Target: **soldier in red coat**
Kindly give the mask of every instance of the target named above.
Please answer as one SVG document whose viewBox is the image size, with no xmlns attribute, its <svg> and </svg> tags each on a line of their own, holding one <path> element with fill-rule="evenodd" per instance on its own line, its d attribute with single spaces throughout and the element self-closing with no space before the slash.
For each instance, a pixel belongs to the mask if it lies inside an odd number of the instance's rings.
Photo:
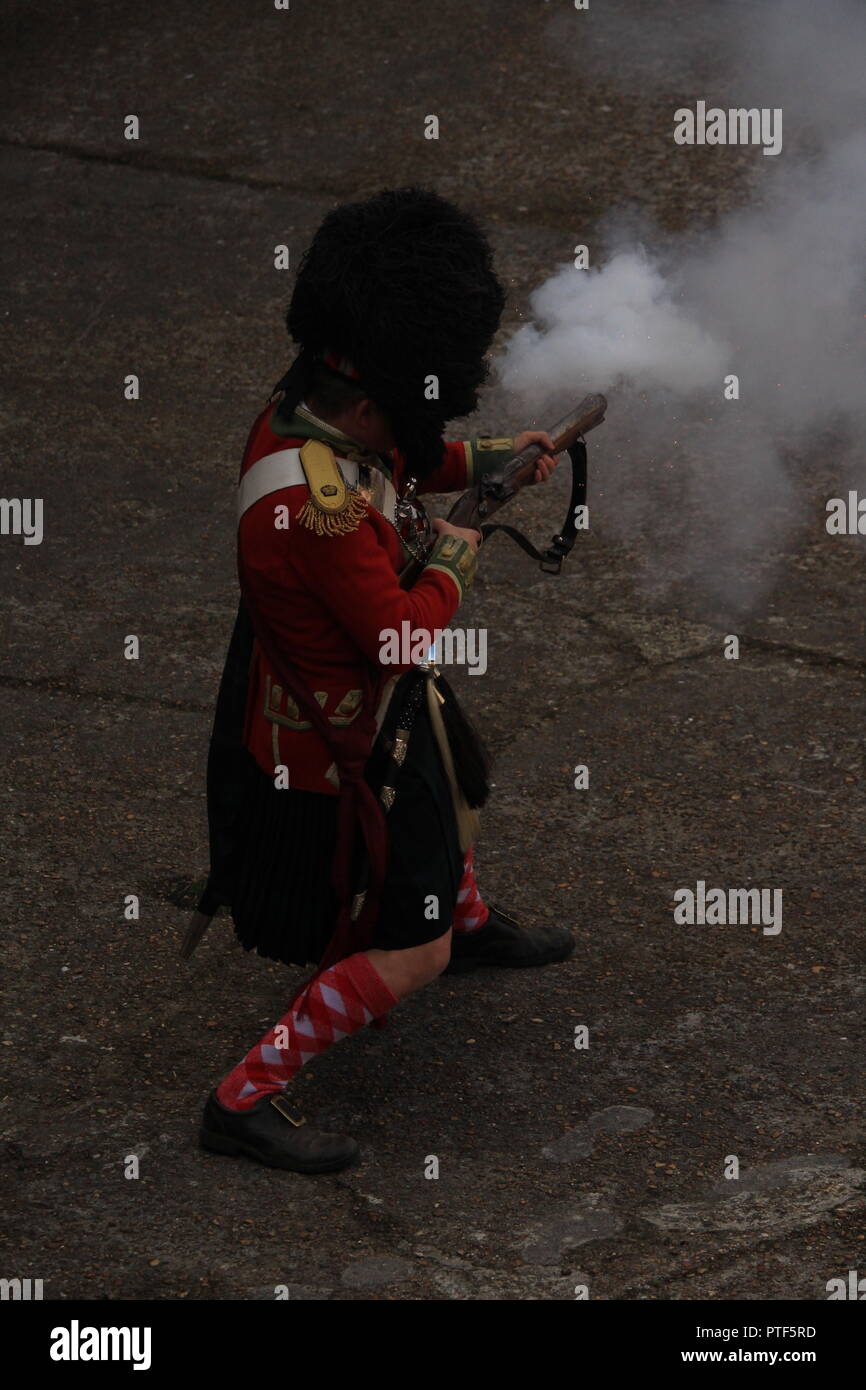
<svg viewBox="0 0 866 1390">
<path fill-rule="evenodd" d="M 208 767 L 211 873 L 192 935 L 226 902 L 243 946 L 277 960 L 318 967 L 281 1019 L 223 1080 L 206 1104 L 200 1138 L 206 1148 L 304 1172 L 336 1171 L 357 1157 L 354 1139 L 322 1131 L 304 1119 L 292 1098 L 291 1081 L 305 1061 L 371 1021 L 450 966 L 545 964 L 572 954 L 572 935 L 560 927 L 529 931 L 481 902 L 472 873 L 472 846 L 486 790 L 486 755 L 432 659 L 396 665 L 384 659 L 384 634 L 447 629 L 474 575 L 481 536 L 438 519 L 429 524 L 418 494 L 459 490 L 533 439 L 550 448 L 550 438 L 536 431 L 510 439 L 442 443 L 445 422 L 473 410 L 504 301 L 488 243 L 472 219 L 433 193 L 407 188 L 338 208 L 325 219 L 301 265 L 287 319 L 299 355 L 251 430 L 240 474 L 238 552 L 241 604 L 220 690 Z M 427 563 L 411 588 L 400 586 L 400 569 L 435 538 Z M 536 480 L 548 477 L 556 459 L 542 453 Z"/>
</svg>

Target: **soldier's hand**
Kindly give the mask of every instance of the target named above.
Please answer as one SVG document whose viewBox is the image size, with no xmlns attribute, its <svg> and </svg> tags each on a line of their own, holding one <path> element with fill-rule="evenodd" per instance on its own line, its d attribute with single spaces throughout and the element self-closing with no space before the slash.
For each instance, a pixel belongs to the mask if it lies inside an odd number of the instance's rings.
<svg viewBox="0 0 866 1390">
<path fill-rule="evenodd" d="M 546 481 L 551 475 L 557 464 L 557 459 L 553 451 L 553 442 L 548 433 L 541 431 L 525 431 L 515 436 L 514 441 L 514 452 L 518 453 L 531 444 L 539 444 L 542 448 L 543 452 L 539 455 L 533 481 L 537 483 Z"/>
<path fill-rule="evenodd" d="M 449 534 L 454 535 L 469 543 L 473 551 L 477 552 L 482 540 L 481 533 L 473 529 L 466 529 L 454 526 L 442 518 L 433 518 L 432 523 L 432 528 L 438 535 Z"/>
</svg>

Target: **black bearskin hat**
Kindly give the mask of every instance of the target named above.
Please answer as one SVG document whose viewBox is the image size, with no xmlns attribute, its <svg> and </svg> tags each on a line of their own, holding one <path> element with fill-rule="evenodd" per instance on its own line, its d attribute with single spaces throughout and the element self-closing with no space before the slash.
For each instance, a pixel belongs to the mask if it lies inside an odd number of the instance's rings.
<svg viewBox="0 0 866 1390">
<path fill-rule="evenodd" d="M 364 201 L 342 205 L 327 215 L 302 259 L 286 321 L 289 333 L 301 351 L 283 386 L 288 396 L 300 399 L 311 368 L 321 363 L 346 373 L 349 363 L 359 386 L 386 414 L 413 475 L 421 479 L 440 463 L 445 422 L 475 409 L 478 390 L 488 374 L 485 358 L 504 306 L 504 292 L 494 272 L 491 246 L 473 218 L 430 190 L 407 188 L 384 191 Z M 438 380 L 438 399 L 428 400 L 430 377 Z"/>
</svg>

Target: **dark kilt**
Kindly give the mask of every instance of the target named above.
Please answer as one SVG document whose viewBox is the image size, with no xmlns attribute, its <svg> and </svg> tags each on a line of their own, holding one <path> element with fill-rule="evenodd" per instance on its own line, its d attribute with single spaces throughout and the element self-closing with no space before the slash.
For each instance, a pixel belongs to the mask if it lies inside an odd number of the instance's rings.
<svg viewBox="0 0 866 1390">
<path fill-rule="evenodd" d="M 272 778 L 247 754 L 242 841 L 235 862 L 230 908 L 238 938 L 245 949 L 288 964 L 303 966 L 320 960 L 334 930 L 338 908 L 331 878 L 336 838 L 337 796 L 293 789 L 276 789 Z M 424 701 L 411 731 L 406 758 L 395 779 L 396 799 L 386 818 L 389 845 L 387 874 L 371 946 L 385 949 L 406 949 L 440 937 L 452 923 L 463 866 L 450 790 Z M 410 682 L 420 678 L 410 673 L 397 684 L 381 733 L 367 767 L 367 781 L 379 793 L 389 761 L 385 741 L 393 736 Z M 431 894 L 438 898 L 438 919 L 429 920 L 424 909 Z M 360 870 L 360 843 L 355 856 Z"/>
</svg>

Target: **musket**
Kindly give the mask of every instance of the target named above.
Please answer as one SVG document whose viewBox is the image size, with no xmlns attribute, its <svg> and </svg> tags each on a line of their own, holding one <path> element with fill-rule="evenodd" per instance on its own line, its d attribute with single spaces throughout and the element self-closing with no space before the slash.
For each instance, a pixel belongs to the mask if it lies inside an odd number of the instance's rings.
<svg viewBox="0 0 866 1390">
<path fill-rule="evenodd" d="M 476 485 L 464 492 L 448 512 L 447 521 L 460 528 L 481 530 L 493 515 L 533 479 L 539 456 L 547 451 L 533 442 L 498 468 L 482 476 Z M 562 419 L 548 432 L 553 442 L 551 453 L 572 452 L 586 434 L 604 421 L 607 404 L 606 398 L 599 394 L 586 395 L 573 411 Z M 401 587 L 409 588 L 419 576 L 433 547 L 432 543 L 422 558 L 412 558 L 400 572 Z"/>
</svg>

